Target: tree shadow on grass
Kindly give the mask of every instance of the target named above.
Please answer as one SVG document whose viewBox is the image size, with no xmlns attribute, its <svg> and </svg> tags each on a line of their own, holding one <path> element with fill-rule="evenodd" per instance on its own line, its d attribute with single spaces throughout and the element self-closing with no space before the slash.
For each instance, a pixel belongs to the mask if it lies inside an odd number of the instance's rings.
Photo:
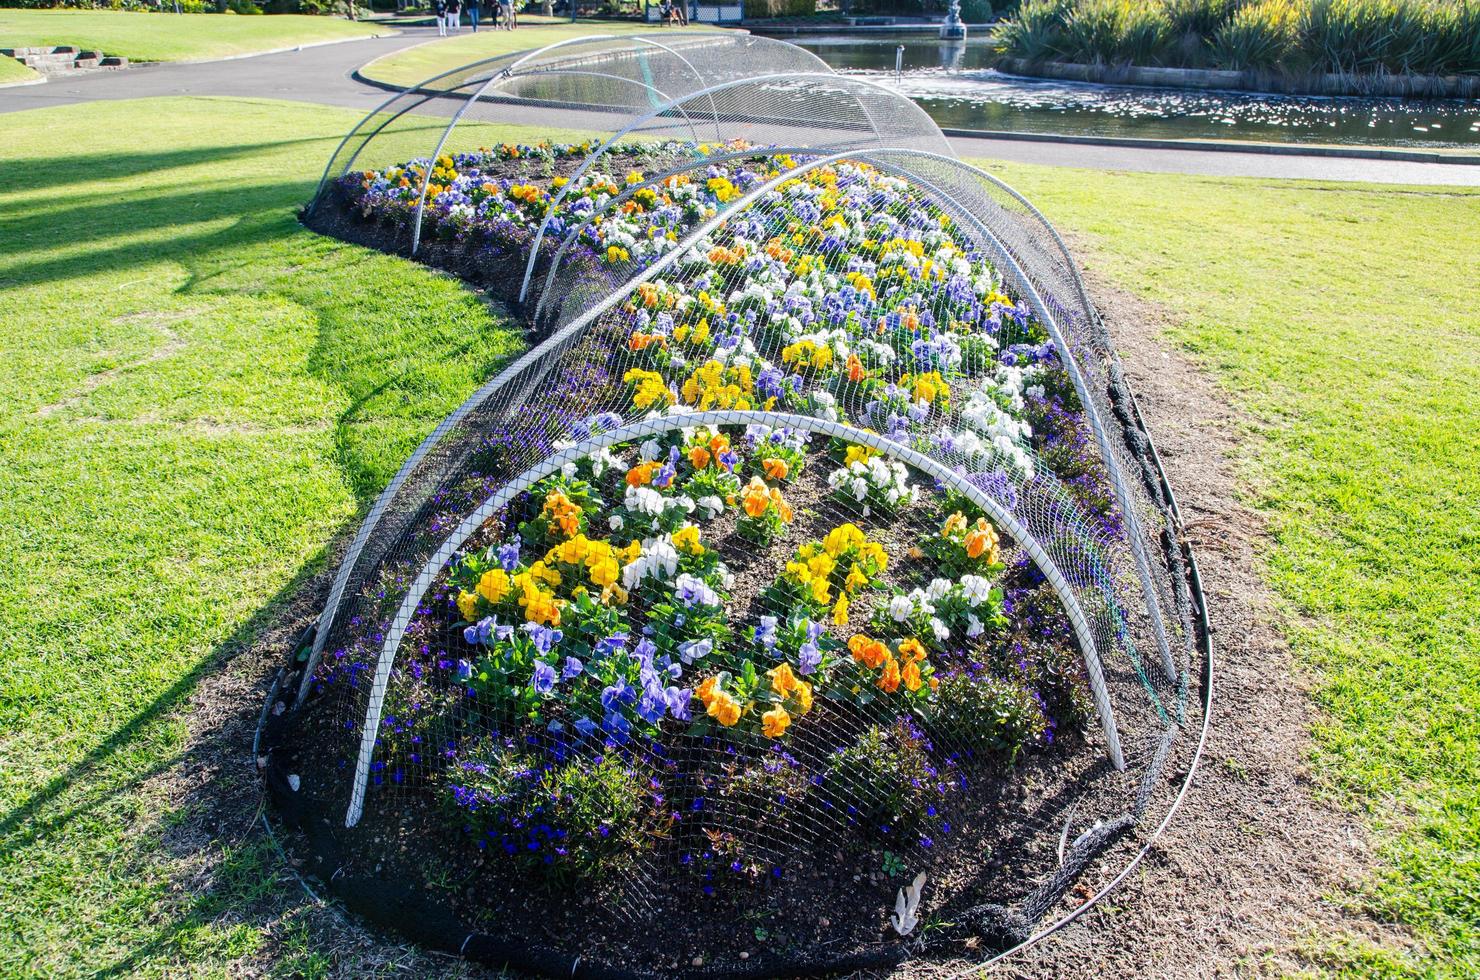
<svg viewBox="0 0 1480 980">
<path fill-rule="evenodd" d="M 23 187 L 29 190 L 54 189 L 152 173 L 163 173 L 172 169 L 208 163 L 223 163 L 294 145 L 319 143 L 332 147 L 337 138 L 332 136 L 313 136 L 257 143 L 239 143 L 150 152 L 96 154 L 88 157 L 84 163 L 75 155 L 37 158 L 28 156 L 23 162 L 0 161 L 0 187 Z"/>
</svg>

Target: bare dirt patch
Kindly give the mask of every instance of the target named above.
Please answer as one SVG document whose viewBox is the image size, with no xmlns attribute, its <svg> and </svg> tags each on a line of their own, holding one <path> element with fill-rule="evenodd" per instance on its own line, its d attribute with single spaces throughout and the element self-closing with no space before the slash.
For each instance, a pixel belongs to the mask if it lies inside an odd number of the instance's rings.
<svg viewBox="0 0 1480 980">
<path fill-rule="evenodd" d="M 1168 344 L 1163 335 L 1172 322 L 1167 312 L 1090 275 L 1091 292 L 1109 328 L 1181 506 L 1188 536 L 1200 562 L 1214 633 L 1216 665 L 1212 724 L 1203 760 L 1190 795 L 1144 863 L 1104 904 L 1049 940 L 1002 965 L 999 975 L 1030 977 L 1156 977 L 1286 973 L 1304 967 L 1296 947 L 1310 937 L 1354 932 L 1390 946 L 1409 942 L 1401 933 L 1341 908 L 1338 898 L 1362 880 L 1373 861 L 1361 819 L 1320 801 L 1306 761 L 1313 711 L 1307 683 L 1279 635 L 1273 596 L 1259 576 L 1259 553 L 1267 541 L 1262 517 L 1239 501 L 1235 466 L 1245 422 L 1207 373 Z"/>
</svg>

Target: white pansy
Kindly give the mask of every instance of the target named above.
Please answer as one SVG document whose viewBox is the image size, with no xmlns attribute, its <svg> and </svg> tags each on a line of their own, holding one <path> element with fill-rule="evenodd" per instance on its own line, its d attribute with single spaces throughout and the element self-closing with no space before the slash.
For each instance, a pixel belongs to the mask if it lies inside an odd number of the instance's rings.
<svg viewBox="0 0 1480 980">
<path fill-rule="evenodd" d="M 902 622 L 909 618 L 914 610 L 914 604 L 908 596 L 897 595 L 891 598 L 887 608 L 889 616 L 897 622 Z"/>
<path fill-rule="evenodd" d="M 932 617 L 929 622 L 932 631 L 937 641 L 944 642 L 948 640 L 950 635 L 950 631 L 946 624 L 936 617 Z"/>
<path fill-rule="evenodd" d="M 992 588 L 991 582 L 982 576 L 967 574 L 962 576 L 960 583 L 963 595 L 970 606 L 974 607 L 989 599 Z"/>
<path fill-rule="evenodd" d="M 951 580 L 938 577 L 932 579 L 925 593 L 933 600 L 938 601 L 946 596 L 952 586 Z"/>
</svg>

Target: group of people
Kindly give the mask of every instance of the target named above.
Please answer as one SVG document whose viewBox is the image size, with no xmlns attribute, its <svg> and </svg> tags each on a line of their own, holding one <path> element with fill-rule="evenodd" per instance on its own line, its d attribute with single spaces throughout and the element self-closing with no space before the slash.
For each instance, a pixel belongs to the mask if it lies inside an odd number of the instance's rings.
<svg viewBox="0 0 1480 980">
<path fill-rule="evenodd" d="M 440 36 L 446 36 L 450 33 L 457 33 L 460 28 L 462 15 L 465 10 L 474 33 L 479 30 L 481 12 L 487 12 L 492 29 L 515 30 L 518 26 L 516 4 L 518 0 L 431 0 Z"/>
</svg>

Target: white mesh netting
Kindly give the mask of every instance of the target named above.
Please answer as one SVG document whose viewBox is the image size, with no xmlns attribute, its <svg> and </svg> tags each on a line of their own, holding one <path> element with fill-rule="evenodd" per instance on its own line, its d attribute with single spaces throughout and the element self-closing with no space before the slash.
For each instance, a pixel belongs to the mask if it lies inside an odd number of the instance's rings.
<svg viewBox="0 0 1480 980">
<path fill-rule="evenodd" d="M 760 973 L 878 965 L 912 954 L 971 960 L 971 938 L 1001 949 L 1022 941 L 1113 838 L 1171 807 L 1196 749 L 1176 733 L 1201 719 L 1190 676 L 1199 632 L 1172 503 L 1105 334 L 1064 244 L 1038 212 L 997 179 L 961 161 L 918 106 L 866 80 L 833 75 L 800 48 L 748 36 L 672 33 L 657 40 L 595 37 L 468 66 L 393 97 L 344 139 L 305 217 L 315 228 L 452 269 L 524 313 L 535 342 L 430 434 L 374 504 L 348 551 L 304 655 L 271 769 L 298 777 L 289 798 L 336 873 L 435 940 L 545 971 L 672 973 L 694 956 Z M 501 110 L 535 103 L 571 142 L 507 144 L 493 126 Z M 920 913 L 938 928 L 916 932 L 888 924 L 900 888 L 925 873 Z"/>
</svg>

